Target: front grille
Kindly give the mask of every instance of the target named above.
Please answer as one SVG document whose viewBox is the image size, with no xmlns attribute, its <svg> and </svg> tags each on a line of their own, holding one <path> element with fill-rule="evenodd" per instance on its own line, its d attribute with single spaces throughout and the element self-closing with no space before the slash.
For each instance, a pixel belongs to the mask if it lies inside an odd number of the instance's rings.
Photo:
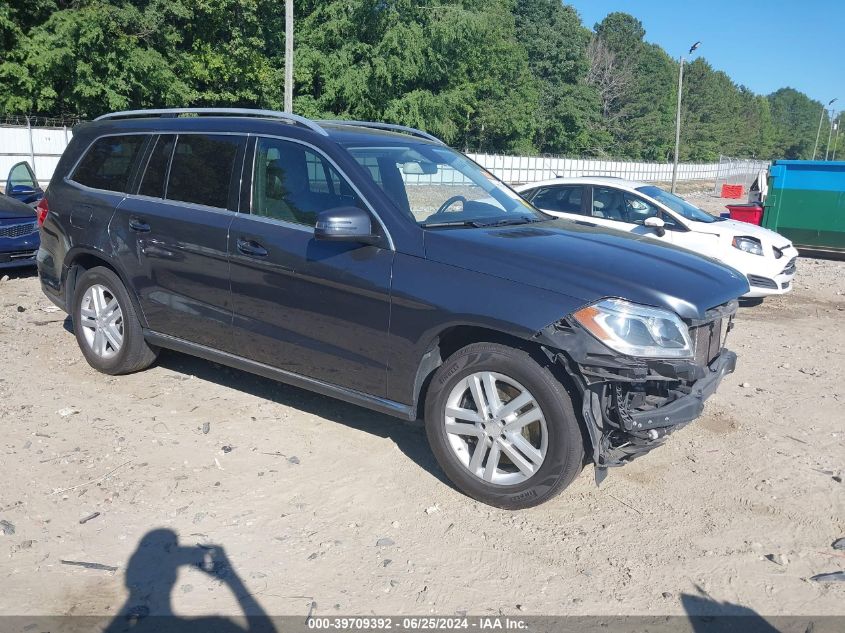
<svg viewBox="0 0 845 633">
<path fill-rule="evenodd" d="M 748 275 L 749 285 L 769 289 L 776 289 L 778 288 L 777 284 L 774 280 L 759 276 L 755 275 Z"/>
<path fill-rule="evenodd" d="M 720 318 L 713 321 L 696 327 L 690 328 L 690 333 L 694 347 L 695 361 L 697 365 L 702 366 L 708 365 L 719 355 L 721 348 L 723 319 Z"/>
<path fill-rule="evenodd" d="M 783 270 L 781 274 L 794 274 L 796 270 L 796 257 L 793 257 L 786 266 Z"/>
<path fill-rule="evenodd" d="M 25 223 L 10 224 L 4 225 L 0 225 L 0 237 L 11 238 L 17 238 L 31 234 L 37 231 L 37 226 L 36 222 L 27 222 Z"/>
</svg>

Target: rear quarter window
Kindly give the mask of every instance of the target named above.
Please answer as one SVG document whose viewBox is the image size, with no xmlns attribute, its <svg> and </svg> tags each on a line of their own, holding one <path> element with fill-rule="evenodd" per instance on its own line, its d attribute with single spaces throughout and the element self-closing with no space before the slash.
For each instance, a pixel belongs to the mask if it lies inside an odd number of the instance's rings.
<svg viewBox="0 0 845 633">
<path fill-rule="evenodd" d="M 71 176 L 71 180 L 79 184 L 96 189 L 124 193 L 128 191 L 128 186 L 137 160 L 147 135 L 123 135 L 103 137 L 95 141 L 89 148 L 79 163 Z"/>
</svg>

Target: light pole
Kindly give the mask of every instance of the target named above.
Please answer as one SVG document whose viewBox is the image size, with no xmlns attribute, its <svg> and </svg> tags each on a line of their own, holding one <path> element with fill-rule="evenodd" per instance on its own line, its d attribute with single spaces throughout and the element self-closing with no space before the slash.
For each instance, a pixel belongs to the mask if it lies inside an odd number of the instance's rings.
<svg viewBox="0 0 845 633">
<path fill-rule="evenodd" d="M 831 140 L 833 133 L 834 129 L 837 128 L 835 120 L 835 114 L 833 110 L 831 110 L 831 121 L 828 140 L 826 148 L 825 156 L 825 160 L 827 162 L 830 149 Z"/>
<path fill-rule="evenodd" d="M 833 151 L 831 161 L 835 161 L 836 154 L 837 148 L 838 143 L 839 129 L 841 125 L 841 117 L 842 113 L 841 111 L 837 119 L 836 128 L 836 132 L 834 138 Z"/>
<path fill-rule="evenodd" d="M 292 113 L 293 85 L 293 0 L 286 0 L 285 5 L 285 76 L 284 99 L 284 108 L 285 112 Z"/>
<path fill-rule="evenodd" d="M 676 118 L 676 131 L 675 140 L 674 161 L 672 175 L 671 192 L 675 194 L 679 156 L 681 116 L 682 88 L 684 66 L 685 58 L 681 55 L 680 62 L 678 88 L 678 94 Z M 697 41 L 689 50 L 690 55 L 700 46 L 701 42 Z"/>
<path fill-rule="evenodd" d="M 834 97 L 832 100 L 828 102 L 827 106 L 823 105 L 820 116 L 820 120 L 817 132 L 817 135 L 814 147 L 814 150 L 812 159 L 815 160 L 821 128 L 823 120 L 827 107 L 829 107 L 839 99 Z"/>
</svg>

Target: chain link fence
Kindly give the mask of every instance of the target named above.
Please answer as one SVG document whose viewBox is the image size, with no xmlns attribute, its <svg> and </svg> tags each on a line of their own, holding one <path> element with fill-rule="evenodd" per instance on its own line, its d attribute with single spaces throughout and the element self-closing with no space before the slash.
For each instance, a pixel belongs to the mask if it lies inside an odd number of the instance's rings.
<svg viewBox="0 0 845 633">
<path fill-rule="evenodd" d="M 77 117 L 46 117 L 19 115 L 0 115 L 0 126 L 13 127 L 29 127 L 36 128 L 40 127 L 55 128 L 71 128 L 83 120 Z"/>
<path fill-rule="evenodd" d="M 721 196 L 721 189 L 723 185 L 743 185 L 743 192 L 747 192 L 754 181 L 760 172 L 768 169 L 770 162 L 758 160 L 737 158 L 720 155 L 714 184 L 713 195 L 717 196 Z"/>
</svg>

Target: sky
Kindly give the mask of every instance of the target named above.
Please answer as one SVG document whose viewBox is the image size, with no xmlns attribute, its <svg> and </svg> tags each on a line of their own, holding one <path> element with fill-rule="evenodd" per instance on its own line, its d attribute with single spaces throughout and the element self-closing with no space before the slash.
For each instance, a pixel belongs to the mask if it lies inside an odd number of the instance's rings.
<svg viewBox="0 0 845 633">
<path fill-rule="evenodd" d="M 644 25 L 647 41 L 660 45 L 674 58 L 686 53 L 695 41 L 702 40 L 701 48 L 693 54 L 703 56 L 715 69 L 724 71 L 736 82 L 759 94 L 768 94 L 782 87 L 792 87 L 825 104 L 836 96 L 839 100 L 834 106 L 837 110 L 845 109 L 845 0 L 612 0 L 564 0 L 577 9 L 585 26 L 591 29 L 609 13 L 616 11 L 626 12 L 638 18 Z"/>
</svg>

